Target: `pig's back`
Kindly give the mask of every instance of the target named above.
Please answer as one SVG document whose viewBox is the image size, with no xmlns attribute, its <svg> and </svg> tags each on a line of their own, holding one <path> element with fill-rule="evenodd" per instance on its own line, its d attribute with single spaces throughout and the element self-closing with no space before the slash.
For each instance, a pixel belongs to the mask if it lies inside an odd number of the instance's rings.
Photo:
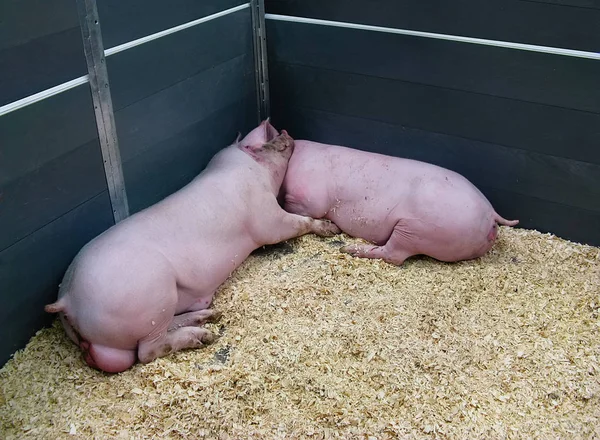
<svg viewBox="0 0 600 440">
<path fill-rule="evenodd" d="M 394 182 L 394 164 L 391 157 L 375 154 L 340 146 L 323 144 L 309 141 L 298 140 L 287 171 L 284 186 L 286 197 L 285 209 L 298 214 L 319 218 L 326 218 L 337 224 L 342 230 L 350 235 L 362 237 L 374 242 L 387 241 L 394 222 L 388 216 L 405 196 Z"/>
</svg>

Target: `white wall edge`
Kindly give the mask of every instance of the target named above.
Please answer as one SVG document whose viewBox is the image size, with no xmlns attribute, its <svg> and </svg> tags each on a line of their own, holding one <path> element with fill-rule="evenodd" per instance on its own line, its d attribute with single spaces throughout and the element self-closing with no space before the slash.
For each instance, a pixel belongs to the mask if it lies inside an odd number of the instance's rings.
<svg viewBox="0 0 600 440">
<path fill-rule="evenodd" d="M 353 23 L 318 19 L 274 14 L 264 14 L 267 20 L 294 22 L 300 23 L 353 29 L 388 33 L 444 40 L 506 48 L 558 55 L 600 60 L 600 53 L 591 52 L 560 48 L 502 41 L 460 36 L 393 28 Z"/>
<path fill-rule="evenodd" d="M 146 36 L 105 50 L 105 56 L 109 56 L 117 53 L 140 45 L 159 38 L 175 33 L 218 18 L 237 12 L 250 7 L 250 3 L 246 3 L 229 9 L 182 24 L 156 33 L 152 34 Z"/>
<path fill-rule="evenodd" d="M 51 88 L 10 103 L 0 107 L 0 116 L 4 115 L 32 104 L 48 98 L 76 87 L 85 84 L 89 81 L 88 75 L 85 75 L 64 83 L 63 83 Z"/>
</svg>

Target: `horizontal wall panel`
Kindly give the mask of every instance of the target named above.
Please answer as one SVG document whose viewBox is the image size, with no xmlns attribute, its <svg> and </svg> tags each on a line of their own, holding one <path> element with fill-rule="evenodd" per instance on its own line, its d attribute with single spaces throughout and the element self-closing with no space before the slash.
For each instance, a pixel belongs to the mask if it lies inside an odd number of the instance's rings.
<svg viewBox="0 0 600 440">
<path fill-rule="evenodd" d="M 44 305 L 56 300 L 59 284 L 65 271 L 73 258 L 82 246 L 113 224 L 111 207 L 108 194 L 104 192 L 78 207 L 0 253 L 0 317 L 2 324 L 2 338 L 0 338 L 0 365 L 4 364 L 16 350 L 22 348 L 41 326 L 49 323 L 55 316 L 45 313 L 43 309 Z"/>
<path fill-rule="evenodd" d="M 277 128 L 286 128 L 295 139 L 307 139 L 342 145 L 367 151 L 424 161 L 453 170 L 465 176 L 476 186 L 480 185 L 551 201 L 600 213 L 600 166 L 482 142 L 363 119 L 289 106 L 274 109 L 273 120 Z"/>
<path fill-rule="evenodd" d="M 133 213 L 154 204 L 187 184 L 202 171 L 216 152 L 234 142 L 238 132 L 245 134 L 257 125 L 256 95 L 252 92 L 246 98 L 212 114 L 171 137 L 150 146 L 144 153 L 123 164 L 130 211 Z"/>
<path fill-rule="evenodd" d="M 107 187 L 99 141 L 96 139 L 68 153 L 42 165 L 35 170 L 0 188 L 0 231 L 0 250 L 5 248 L 103 191 Z"/>
<path fill-rule="evenodd" d="M 411 36 L 268 20 L 269 61 L 309 66 L 449 88 L 592 112 L 600 113 L 600 61 L 541 53 Z"/>
<path fill-rule="evenodd" d="M 574 0 L 562 2 L 554 1 L 547 2 L 539 1 L 505 0 L 501 2 L 495 2 L 472 0 L 454 0 L 450 2 L 431 0 L 412 1 L 408 0 L 372 0 L 367 2 L 354 0 L 329 0 L 325 2 L 316 0 L 265 0 L 267 13 L 306 17 L 446 34 L 564 48 L 596 52 L 600 52 L 600 13 L 598 1 L 584 0 Z"/>
<path fill-rule="evenodd" d="M 0 189 L 12 181 L 36 170 L 46 163 L 96 139 L 98 135 L 89 85 L 85 84 L 0 117 Z"/>
<path fill-rule="evenodd" d="M 541 3 L 554 4 L 566 6 L 574 6 L 578 7 L 589 8 L 600 9 L 600 0 L 534 0 Z"/>
<path fill-rule="evenodd" d="M 107 58 L 107 63 L 114 109 L 118 110 L 209 68 L 222 63 L 243 54 L 252 52 L 252 28 L 250 10 L 246 9 L 169 35 L 112 55 Z M 218 42 L 217 46 L 212 42 Z"/>
<path fill-rule="evenodd" d="M 379 121 L 501 145 L 593 163 L 600 164 L 600 115 L 591 113 L 448 89 L 400 81 L 307 67 L 272 63 L 269 68 L 272 100 L 275 107 L 278 102 Z"/>
<path fill-rule="evenodd" d="M 20 45 L 40 37 L 64 31 L 71 28 L 79 28 L 76 4 L 74 0 L 3 0 L 0 4 L 0 50 Z"/>
<path fill-rule="evenodd" d="M 273 122 L 276 128 L 288 130 L 294 139 L 306 139 L 390 155 L 409 158 L 435 164 L 458 172 L 466 177 L 486 195 L 500 214 L 507 218 L 520 220 L 520 227 L 535 228 L 544 232 L 552 232 L 564 238 L 600 245 L 600 212 L 598 192 L 600 191 L 598 166 L 540 155 L 439 134 L 373 121 L 284 105 L 273 107 Z M 584 209 L 580 206 L 587 206 L 592 209 Z"/>
<path fill-rule="evenodd" d="M 142 153 L 150 146 L 170 137 L 211 114 L 236 102 L 249 93 L 254 93 L 255 83 L 253 54 L 244 54 L 191 77 L 115 113 L 116 122 L 122 158 L 124 162 Z"/>
<path fill-rule="evenodd" d="M 87 74 L 87 68 L 82 43 L 81 30 L 77 27 L 39 38 L 18 46 L 11 47 L 0 51 L 0 105 L 4 105 Z"/>
<path fill-rule="evenodd" d="M 101 0 L 97 5 L 102 27 L 102 33 L 105 48 L 109 48 L 206 16 L 249 2 L 240 0 L 173 0 L 169 1 L 159 0 Z M 238 30 L 230 30 L 234 32 Z"/>
</svg>

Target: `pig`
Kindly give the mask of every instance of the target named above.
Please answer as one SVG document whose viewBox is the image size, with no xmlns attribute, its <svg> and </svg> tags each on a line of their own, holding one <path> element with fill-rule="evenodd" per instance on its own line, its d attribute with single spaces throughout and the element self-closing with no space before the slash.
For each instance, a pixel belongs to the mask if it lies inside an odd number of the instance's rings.
<svg viewBox="0 0 600 440">
<path fill-rule="evenodd" d="M 362 151 L 342 146 L 330 145 L 304 140 L 296 140 L 294 152 L 290 160 L 280 195 L 280 202 L 286 211 L 319 219 L 329 219 L 348 235 L 363 239 L 370 243 L 344 246 L 339 250 L 352 256 L 383 260 L 388 263 L 401 266 L 407 258 L 416 255 L 426 255 L 442 262 L 452 262 L 477 258 L 485 254 L 493 245 L 498 233 L 498 224 L 513 226 L 518 224 L 518 220 L 506 220 L 497 213 L 484 195 L 468 180 L 456 172 L 428 163 Z"/>
<path fill-rule="evenodd" d="M 280 134 L 266 119 L 240 141 L 240 134 L 233 144 L 217 153 L 202 172 L 183 188 L 150 207 L 131 216 L 115 225 L 86 244 L 75 257 L 66 271 L 58 292 L 58 301 L 44 306 L 47 313 L 57 313 L 67 334 L 82 350 L 85 362 L 91 367 L 110 373 L 123 372 L 138 362 L 145 363 L 180 350 L 200 347 L 213 341 L 215 337 L 203 324 L 219 317 L 214 309 L 209 308 L 216 290 L 255 249 L 309 233 L 328 236 L 340 233 L 339 227 L 327 220 L 317 220 L 284 211 L 278 203 L 277 197 L 295 144 L 284 129 Z"/>
</svg>

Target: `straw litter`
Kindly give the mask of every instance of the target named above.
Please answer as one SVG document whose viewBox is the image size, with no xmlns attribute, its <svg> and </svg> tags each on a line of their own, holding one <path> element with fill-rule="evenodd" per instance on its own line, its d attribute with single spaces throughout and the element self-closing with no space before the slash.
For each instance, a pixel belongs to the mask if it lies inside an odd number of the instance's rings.
<svg viewBox="0 0 600 440">
<path fill-rule="evenodd" d="M 326 239 L 308 235 L 253 254 L 220 289 L 213 306 L 224 313 L 219 322 L 208 326 L 221 337 L 203 349 L 184 351 L 113 376 L 87 368 L 77 350 L 58 325 L 42 330 L 0 370 L 0 437 L 5 439 L 38 438 L 171 438 L 175 439 L 302 438 L 312 439 L 463 438 L 600 438 L 600 250 L 533 231 L 502 228 L 498 242 L 488 254 L 479 260 L 449 264 L 422 257 L 412 258 L 399 268 L 377 260 L 356 259 L 338 252 L 341 242 L 358 242 L 344 235 Z"/>
</svg>

